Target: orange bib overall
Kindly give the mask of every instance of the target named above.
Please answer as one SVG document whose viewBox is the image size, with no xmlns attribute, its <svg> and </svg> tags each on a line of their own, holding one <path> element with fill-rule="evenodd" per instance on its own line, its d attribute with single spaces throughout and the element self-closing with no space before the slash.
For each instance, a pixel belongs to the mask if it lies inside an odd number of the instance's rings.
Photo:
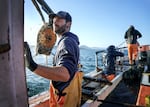
<svg viewBox="0 0 150 107">
<path fill-rule="evenodd" d="M 138 52 L 138 45 L 136 44 L 128 44 L 128 51 L 129 63 L 132 64 L 133 64 L 133 60 L 136 60 Z"/>
<path fill-rule="evenodd" d="M 69 86 L 64 89 L 61 96 L 60 96 L 56 93 L 58 93 L 58 90 L 54 88 L 54 87 L 51 83 L 50 88 L 50 97 L 49 101 L 50 105 L 49 107 L 80 107 L 81 99 L 82 80 L 83 74 L 82 72 L 77 72 L 72 80 L 69 85 Z"/>
</svg>

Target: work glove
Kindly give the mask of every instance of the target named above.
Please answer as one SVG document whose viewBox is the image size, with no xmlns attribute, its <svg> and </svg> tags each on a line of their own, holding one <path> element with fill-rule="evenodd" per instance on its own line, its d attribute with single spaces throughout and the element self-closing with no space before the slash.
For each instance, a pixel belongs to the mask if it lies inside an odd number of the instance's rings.
<svg viewBox="0 0 150 107">
<path fill-rule="evenodd" d="M 27 67 L 32 71 L 34 71 L 37 67 L 38 66 L 34 61 L 32 57 L 31 52 L 29 46 L 27 42 L 24 42 L 24 53 L 26 64 Z"/>
</svg>

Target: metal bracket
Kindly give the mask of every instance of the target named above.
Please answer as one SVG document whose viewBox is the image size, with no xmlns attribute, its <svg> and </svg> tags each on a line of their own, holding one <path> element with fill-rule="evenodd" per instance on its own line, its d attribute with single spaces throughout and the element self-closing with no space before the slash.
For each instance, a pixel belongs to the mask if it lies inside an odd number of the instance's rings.
<svg viewBox="0 0 150 107">
<path fill-rule="evenodd" d="M 10 44 L 8 43 L 4 44 L 0 44 L 0 54 L 7 52 L 10 50 Z"/>
</svg>

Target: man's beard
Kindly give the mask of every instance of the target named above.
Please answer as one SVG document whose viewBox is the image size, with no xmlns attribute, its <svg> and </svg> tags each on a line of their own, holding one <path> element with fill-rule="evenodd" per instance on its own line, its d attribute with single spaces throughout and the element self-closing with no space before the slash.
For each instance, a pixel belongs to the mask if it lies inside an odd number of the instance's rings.
<svg viewBox="0 0 150 107">
<path fill-rule="evenodd" d="M 55 25 L 58 29 L 56 30 L 55 31 L 56 34 L 60 35 L 64 33 L 66 29 L 66 24 L 64 24 L 64 25 L 60 27 L 61 26 Z"/>
</svg>

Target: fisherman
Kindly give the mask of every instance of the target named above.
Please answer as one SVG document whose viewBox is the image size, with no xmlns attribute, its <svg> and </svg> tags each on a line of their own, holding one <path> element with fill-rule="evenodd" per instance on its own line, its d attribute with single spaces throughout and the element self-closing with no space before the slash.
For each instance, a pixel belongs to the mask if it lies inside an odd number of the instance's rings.
<svg viewBox="0 0 150 107">
<path fill-rule="evenodd" d="M 116 49 L 114 45 L 110 45 L 107 49 L 107 53 L 105 59 L 106 57 L 106 67 L 103 73 L 107 76 L 108 75 L 115 74 L 115 67 L 116 57 L 118 56 L 123 57 L 124 55 L 122 52 L 116 51 Z"/>
<path fill-rule="evenodd" d="M 36 63 L 32 58 L 31 53 L 29 47 L 27 43 L 25 43 L 25 49 L 26 59 L 28 64 L 28 68 L 35 73 L 45 78 L 52 80 L 51 84 L 50 85 L 50 98 L 49 103 L 50 107 L 80 107 L 81 95 L 81 91 L 82 73 L 78 71 L 79 53 L 79 42 L 78 37 L 74 34 L 70 32 L 70 30 L 72 22 L 72 18 L 68 12 L 62 11 L 60 11 L 56 14 L 50 14 L 49 17 L 53 19 L 53 30 L 57 35 L 59 39 L 59 40 L 53 62 L 54 66 L 52 67 L 48 67 L 37 64 Z"/>
<path fill-rule="evenodd" d="M 126 40 L 128 46 L 128 50 L 129 64 L 133 65 L 133 63 L 134 65 L 137 57 L 138 51 L 139 42 L 138 44 L 137 39 L 142 37 L 142 35 L 139 31 L 135 29 L 133 25 L 132 24 L 126 32 L 124 37 Z"/>
</svg>

